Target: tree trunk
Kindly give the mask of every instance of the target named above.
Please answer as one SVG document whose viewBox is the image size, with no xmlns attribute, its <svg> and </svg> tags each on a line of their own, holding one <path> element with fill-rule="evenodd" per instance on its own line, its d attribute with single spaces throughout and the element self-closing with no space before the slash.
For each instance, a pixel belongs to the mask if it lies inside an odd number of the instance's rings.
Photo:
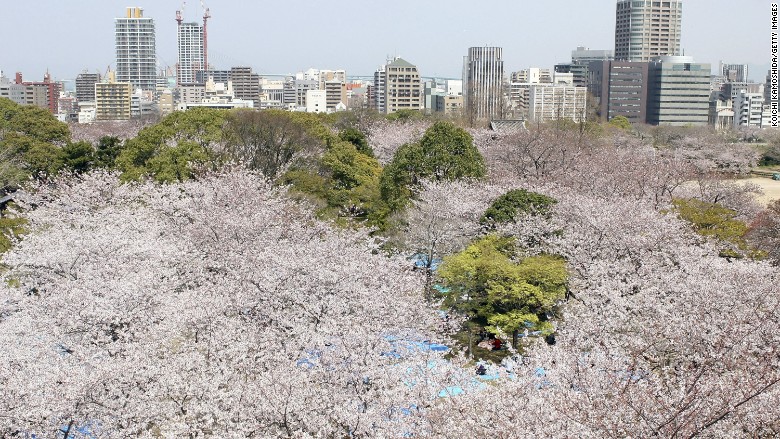
<svg viewBox="0 0 780 439">
<path fill-rule="evenodd" d="M 429 305 L 432 301 L 432 281 L 433 277 L 432 270 L 430 266 L 430 260 L 426 269 L 426 274 L 424 290 L 425 298 L 426 301 Z"/>
<path fill-rule="evenodd" d="M 512 345 L 514 349 L 517 349 L 518 347 L 518 338 L 519 332 L 516 328 L 512 333 Z"/>
</svg>

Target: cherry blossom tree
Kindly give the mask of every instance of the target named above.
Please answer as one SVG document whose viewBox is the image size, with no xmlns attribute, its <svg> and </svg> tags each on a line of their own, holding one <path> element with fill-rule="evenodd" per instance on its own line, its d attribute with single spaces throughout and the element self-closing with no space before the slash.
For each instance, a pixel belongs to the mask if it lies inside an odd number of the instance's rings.
<svg viewBox="0 0 780 439">
<path fill-rule="evenodd" d="M 231 171 L 180 185 L 120 185 L 114 175 L 90 174 L 80 181 L 68 180 L 28 196 L 26 206 L 38 205 L 29 215 L 34 233 L 3 259 L 10 268 L 0 304 L 0 339 L 9 347 L 0 368 L 0 430 L 4 436 L 33 433 L 46 435 L 67 427 L 91 428 L 98 436 L 320 436 L 325 434 L 382 436 L 403 434 L 416 417 L 400 414 L 400 407 L 424 407 L 439 388 L 422 374 L 415 386 L 406 385 L 408 368 L 423 366 L 442 354 L 419 348 L 395 356 L 391 338 L 421 342 L 427 339 L 436 322 L 422 303 L 418 278 L 405 260 L 383 257 L 365 232 L 337 231 L 319 222 L 251 172 Z"/>
</svg>

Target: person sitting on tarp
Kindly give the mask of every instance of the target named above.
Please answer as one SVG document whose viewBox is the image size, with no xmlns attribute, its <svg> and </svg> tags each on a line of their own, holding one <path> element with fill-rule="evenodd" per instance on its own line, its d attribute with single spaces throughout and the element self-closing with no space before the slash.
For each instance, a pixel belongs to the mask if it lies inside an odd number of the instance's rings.
<svg viewBox="0 0 780 439">
<path fill-rule="evenodd" d="M 494 339 L 492 343 L 493 345 L 493 350 L 500 350 L 502 345 L 502 341 L 500 339 L 496 338 L 497 339 Z"/>
</svg>

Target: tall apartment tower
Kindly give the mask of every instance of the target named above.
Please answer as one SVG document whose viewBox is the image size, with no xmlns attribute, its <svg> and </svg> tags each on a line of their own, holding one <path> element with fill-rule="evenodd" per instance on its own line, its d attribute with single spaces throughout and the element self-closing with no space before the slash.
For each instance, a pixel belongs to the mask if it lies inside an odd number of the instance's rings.
<svg viewBox="0 0 780 439">
<path fill-rule="evenodd" d="M 154 20 L 143 16 L 143 8 L 129 7 L 126 11 L 126 17 L 115 18 L 116 70 L 117 81 L 123 83 L 130 83 L 135 88 L 140 88 L 146 91 L 155 91 L 157 79 L 157 70 L 155 30 Z"/>
<path fill-rule="evenodd" d="M 504 67 L 501 47 L 470 47 L 468 51 L 468 55 L 464 57 L 463 78 L 464 110 L 469 121 L 473 123 L 479 120 L 491 120 L 503 117 L 504 110 L 503 99 L 503 89 Z"/>
<path fill-rule="evenodd" d="M 176 76 L 178 85 L 197 83 L 198 72 L 207 70 L 204 61 L 204 37 L 203 26 L 196 22 L 181 22 L 181 14 L 177 14 L 178 28 L 178 59 Z"/>
<path fill-rule="evenodd" d="M 422 85 L 419 72 L 416 66 L 399 57 L 394 60 L 385 66 L 385 77 L 384 81 L 385 87 L 385 113 L 390 114 L 403 109 L 412 110 L 419 110 L 423 109 Z"/>
<path fill-rule="evenodd" d="M 680 45 L 683 0 L 618 0 L 616 12 L 615 45 L 615 61 L 629 61 L 648 62 L 651 58 L 661 56 L 677 56 L 681 54 Z"/>
</svg>

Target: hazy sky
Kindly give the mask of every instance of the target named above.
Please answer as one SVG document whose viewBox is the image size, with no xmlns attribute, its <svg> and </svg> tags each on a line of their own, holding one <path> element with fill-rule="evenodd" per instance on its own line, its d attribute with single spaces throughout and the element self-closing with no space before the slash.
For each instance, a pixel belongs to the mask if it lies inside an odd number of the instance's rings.
<svg viewBox="0 0 780 439">
<path fill-rule="evenodd" d="M 209 62 L 220 70 L 239 65 L 251 66 L 259 73 L 292 73 L 313 67 L 324 69 L 346 69 L 348 75 L 370 75 L 390 55 L 397 54 L 418 66 L 423 76 L 460 77 L 463 57 L 471 46 L 494 45 L 504 47 L 505 71 L 510 72 L 529 67 L 551 67 L 556 63 L 570 60 L 571 50 L 580 45 L 596 49 L 614 49 L 615 0 L 396 0 L 392 1 L 322 0 L 275 1 L 239 0 L 205 0 L 213 16 L 209 23 Z M 183 4 L 178 0 L 38 0 L 27 2 L 0 0 L 0 67 L 9 78 L 18 70 L 29 80 L 41 80 L 47 67 L 55 79 L 71 79 L 83 70 L 104 72 L 109 64 L 114 67 L 114 17 L 123 16 L 127 6 L 142 6 L 146 17 L 154 17 L 157 30 L 157 51 L 160 66 L 174 66 L 177 60 L 175 12 Z M 770 0 L 686 0 L 684 4 L 682 46 L 686 54 L 716 67 L 719 61 L 750 64 L 750 78 L 763 81 L 770 57 Z M 189 0 L 185 7 L 185 21 L 200 21 L 202 10 L 199 0 Z"/>
</svg>

